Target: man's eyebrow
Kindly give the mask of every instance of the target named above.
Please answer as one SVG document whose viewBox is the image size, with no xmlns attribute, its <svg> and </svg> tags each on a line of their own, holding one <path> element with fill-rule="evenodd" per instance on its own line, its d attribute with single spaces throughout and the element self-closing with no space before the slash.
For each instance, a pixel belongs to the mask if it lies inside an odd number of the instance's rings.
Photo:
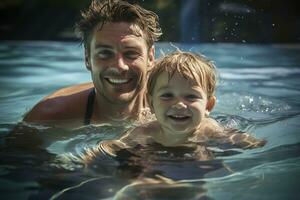
<svg viewBox="0 0 300 200">
<path fill-rule="evenodd" d="M 115 48 L 109 45 L 101 44 L 96 44 L 95 47 L 95 49 L 113 49 Z M 141 48 L 137 45 L 129 45 L 127 46 L 122 47 L 125 49 L 136 49 L 140 50 Z"/>
<path fill-rule="evenodd" d="M 95 47 L 95 49 L 103 48 L 108 49 L 113 49 L 113 47 L 109 45 L 101 44 L 96 44 Z"/>
</svg>

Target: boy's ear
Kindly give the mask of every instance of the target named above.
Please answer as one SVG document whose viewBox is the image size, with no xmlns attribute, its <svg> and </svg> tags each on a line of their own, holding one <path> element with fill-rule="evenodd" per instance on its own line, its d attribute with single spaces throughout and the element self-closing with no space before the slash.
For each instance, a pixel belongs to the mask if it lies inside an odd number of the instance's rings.
<svg viewBox="0 0 300 200">
<path fill-rule="evenodd" d="M 216 102 L 216 97 L 215 96 L 211 96 L 208 100 L 207 102 L 206 109 L 209 113 L 214 107 Z"/>
<path fill-rule="evenodd" d="M 147 94 L 147 101 L 150 109 L 153 114 L 154 112 L 152 97 L 151 95 Z"/>
<path fill-rule="evenodd" d="M 89 59 L 89 55 L 86 49 L 85 52 L 85 63 L 87 70 L 91 71 L 91 65 Z"/>
</svg>

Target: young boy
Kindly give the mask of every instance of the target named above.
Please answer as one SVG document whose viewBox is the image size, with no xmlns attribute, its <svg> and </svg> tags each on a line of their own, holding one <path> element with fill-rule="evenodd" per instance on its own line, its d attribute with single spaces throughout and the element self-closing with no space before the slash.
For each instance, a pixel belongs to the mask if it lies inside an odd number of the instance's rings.
<svg viewBox="0 0 300 200">
<path fill-rule="evenodd" d="M 115 157 L 118 153 L 125 149 L 131 149 L 133 154 L 140 154 L 140 157 L 145 152 L 149 155 L 149 151 L 142 151 L 142 147 L 155 144 L 161 147 L 169 147 L 172 149 L 185 146 L 189 149 L 193 148 L 193 153 L 187 156 L 193 157 L 198 160 L 211 160 L 214 155 L 206 148 L 211 146 L 215 147 L 240 148 L 244 149 L 260 147 L 265 144 L 265 140 L 258 140 L 246 133 L 232 129 L 225 129 L 216 121 L 208 116 L 214 106 L 217 99 L 214 94 L 216 83 L 216 69 L 213 63 L 203 56 L 188 52 L 175 52 L 158 60 L 150 73 L 147 86 L 147 97 L 151 111 L 155 114 L 157 120 L 141 125 L 129 131 L 117 140 L 103 141 L 95 148 L 89 151 L 83 157 L 85 163 L 89 165 L 96 162 L 98 156 L 103 153 Z M 181 148 L 182 156 L 187 155 Z"/>
</svg>

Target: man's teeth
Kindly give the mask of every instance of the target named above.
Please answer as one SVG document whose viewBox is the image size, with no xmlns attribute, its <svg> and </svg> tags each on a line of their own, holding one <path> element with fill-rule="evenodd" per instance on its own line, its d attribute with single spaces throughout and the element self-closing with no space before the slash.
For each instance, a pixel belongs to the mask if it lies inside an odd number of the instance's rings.
<svg viewBox="0 0 300 200">
<path fill-rule="evenodd" d="M 110 83 L 117 84 L 122 84 L 127 83 L 131 80 L 129 79 L 117 79 L 107 78 L 107 79 Z"/>
</svg>

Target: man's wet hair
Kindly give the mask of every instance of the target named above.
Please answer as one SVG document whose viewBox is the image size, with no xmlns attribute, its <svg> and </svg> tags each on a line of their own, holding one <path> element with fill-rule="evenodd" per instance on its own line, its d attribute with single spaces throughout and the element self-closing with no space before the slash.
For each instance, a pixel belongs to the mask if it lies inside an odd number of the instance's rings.
<svg viewBox="0 0 300 200">
<path fill-rule="evenodd" d="M 137 33 L 140 34 L 142 33 L 146 41 L 149 50 L 153 45 L 157 41 L 162 34 L 160 26 L 158 21 L 159 19 L 157 15 L 154 12 L 147 10 L 136 4 L 120 0 L 92 0 L 91 4 L 86 10 L 81 13 L 81 20 L 75 24 L 75 29 L 76 33 L 80 36 L 83 44 L 89 54 L 90 43 L 94 29 L 96 28 L 100 31 L 104 24 L 109 23 L 117 23 L 122 22 L 131 23 L 137 27 Z"/>
</svg>

